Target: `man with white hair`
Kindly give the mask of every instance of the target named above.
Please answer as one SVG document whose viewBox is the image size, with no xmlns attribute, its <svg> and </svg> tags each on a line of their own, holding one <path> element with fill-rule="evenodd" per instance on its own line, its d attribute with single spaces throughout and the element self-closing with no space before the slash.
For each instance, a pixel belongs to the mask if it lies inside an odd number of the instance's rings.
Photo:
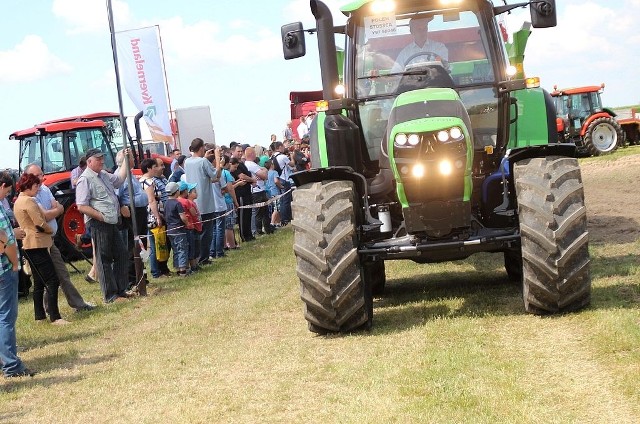
<svg viewBox="0 0 640 424">
<path fill-rule="evenodd" d="M 70 276 L 59 249 L 54 244 L 50 249 L 50 254 L 56 274 L 60 283 L 61 288 L 69 306 L 77 311 L 89 311 L 94 309 L 95 305 L 85 302 L 71 281 Z M 41 183 L 40 187 L 35 196 L 35 200 L 42 210 L 49 226 L 52 228 L 53 234 L 56 234 L 58 228 L 57 219 L 64 211 L 64 207 L 56 200 L 48 187 L 43 183 L 44 177 L 42 169 L 36 164 L 31 164 L 25 168 L 25 173 L 31 174 L 37 177 Z M 45 305 L 44 305 L 47 310 L 47 298 L 45 295 L 44 299 Z"/>
<path fill-rule="evenodd" d="M 128 284 L 127 274 L 128 256 L 127 249 L 120 235 L 118 224 L 120 217 L 119 203 L 115 190 L 121 186 L 126 179 L 126 167 L 122 166 L 113 175 L 104 170 L 104 152 L 98 149 L 91 149 L 86 152 L 87 162 L 87 167 L 78 180 L 76 191 L 76 203 L 79 211 L 85 215 L 85 220 L 91 229 L 92 241 L 95 247 L 95 254 L 96 272 L 105 303 L 124 300 L 131 295 L 127 292 Z M 125 155 L 130 155 L 129 150 L 125 148 Z"/>
</svg>

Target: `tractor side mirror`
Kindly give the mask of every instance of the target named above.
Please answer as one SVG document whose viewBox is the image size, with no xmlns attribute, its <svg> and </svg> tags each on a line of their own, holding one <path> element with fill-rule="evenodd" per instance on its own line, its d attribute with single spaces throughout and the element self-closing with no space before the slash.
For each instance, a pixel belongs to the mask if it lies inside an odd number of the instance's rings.
<svg viewBox="0 0 640 424">
<path fill-rule="evenodd" d="M 305 38 L 303 26 L 301 22 L 296 22 L 281 26 L 281 36 L 283 48 L 283 53 L 286 60 L 298 58 L 304 56 L 306 52 Z"/>
<path fill-rule="evenodd" d="M 535 28 L 542 28 L 555 27 L 557 23 L 555 0 L 541 0 L 535 1 L 535 0 L 530 3 L 531 24 Z"/>
</svg>

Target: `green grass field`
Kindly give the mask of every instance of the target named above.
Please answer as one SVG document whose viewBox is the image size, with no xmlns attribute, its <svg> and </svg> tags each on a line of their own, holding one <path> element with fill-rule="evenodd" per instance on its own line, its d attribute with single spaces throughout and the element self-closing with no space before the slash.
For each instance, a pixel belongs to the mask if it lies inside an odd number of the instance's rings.
<svg viewBox="0 0 640 424">
<path fill-rule="evenodd" d="M 287 228 L 249 244 L 189 279 L 154 280 L 148 297 L 135 299 L 123 304 L 101 306 L 94 312 L 73 314 L 61 297 L 62 316 L 74 322 L 66 328 L 34 323 L 32 301 L 21 301 L 18 328 L 18 341 L 25 363 L 40 372 L 36 377 L 0 381 L 0 422 L 46 423 L 61 422 L 121 423 L 225 422 L 508 423 L 640 423 L 640 242 L 591 245 L 593 289 L 592 306 L 578 313 L 543 318 L 524 314 L 519 287 L 507 281 L 500 255 L 478 255 L 467 260 L 433 265 L 419 265 L 409 261 L 387 262 L 387 295 L 375 301 L 373 330 L 349 335 L 317 336 L 308 331 L 303 316 L 292 248 L 292 230 Z M 73 281 L 87 299 L 101 304 L 99 289 L 76 274 Z"/>
</svg>

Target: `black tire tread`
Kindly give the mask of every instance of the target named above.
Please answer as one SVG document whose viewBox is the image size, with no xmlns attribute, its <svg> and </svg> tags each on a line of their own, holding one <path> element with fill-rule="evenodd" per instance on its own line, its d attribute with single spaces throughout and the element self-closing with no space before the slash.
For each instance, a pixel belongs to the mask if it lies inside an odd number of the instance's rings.
<svg viewBox="0 0 640 424">
<path fill-rule="evenodd" d="M 304 185 L 294 190 L 292 203 L 294 236 L 294 250 L 296 257 L 296 270 L 301 286 L 301 298 L 304 303 L 304 315 L 310 331 L 320 334 L 332 332 L 349 332 L 363 327 L 370 328 L 372 307 L 367 304 L 365 285 L 361 274 L 356 235 L 353 182 L 348 181 L 326 181 Z"/>
<path fill-rule="evenodd" d="M 577 160 L 572 158 L 550 156 L 552 157 L 526 159 L 515 164 L 514 171 L 520 224 L 523 266 L 523 298 L 526 312 L 543 314 L 573 311 L 585 307 L 590 303 L 591 291 L 591 283 L 589 265 L 587 219 L 581 175 Z"/>
</svg>

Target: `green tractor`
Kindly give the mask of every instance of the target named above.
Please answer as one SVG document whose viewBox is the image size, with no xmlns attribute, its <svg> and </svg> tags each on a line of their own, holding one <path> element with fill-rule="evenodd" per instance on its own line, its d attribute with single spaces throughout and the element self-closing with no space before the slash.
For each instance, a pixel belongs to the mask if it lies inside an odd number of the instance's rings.
<svg viewBox="0 0 640 424">
<path fill-rule="evenodd" d="M 317 34 L 324 99 L 317 107 L 320 112 L 310 128 L 312 168 L 292 176 L 297 187 L 293 197 L 294 249 L 305 315 L 310 331 L 318 333 L 348 332 L 372 326 L 373 298 L 383 293 L 385 284 L 385 261 L 403 259 L 426 263 L 464 259 L 477 252 L 503 253 L 507 277 L 522 284 L 525 311 L 538 315 L 573 311 L 589 305 L 591 293 L 587 223 L 581 174 L 573 144 L 557 143 L 554 104 L 550 95 L 539 87 L 539 79 L 515 79 L 517 70 L 509 62 L 497 16 L 517 7 L 530 6 L 533 28 L 556 26 L 555 0 L 496 6 L 485 0 L 432 0 L 422 1 L 356 0 L 341 9 L 348 18 L 345 26 L 335 26 L 329 8 L 319 0 L 309 1 L 318 27 L 306 31 L 300 22 L 281 27 L 285 60 L 305 55 L 305 31 Z M 342 78 L 340 82 L 335 47 L 335 34 L 341 33 L 346 40 Z"/>
</svg>

